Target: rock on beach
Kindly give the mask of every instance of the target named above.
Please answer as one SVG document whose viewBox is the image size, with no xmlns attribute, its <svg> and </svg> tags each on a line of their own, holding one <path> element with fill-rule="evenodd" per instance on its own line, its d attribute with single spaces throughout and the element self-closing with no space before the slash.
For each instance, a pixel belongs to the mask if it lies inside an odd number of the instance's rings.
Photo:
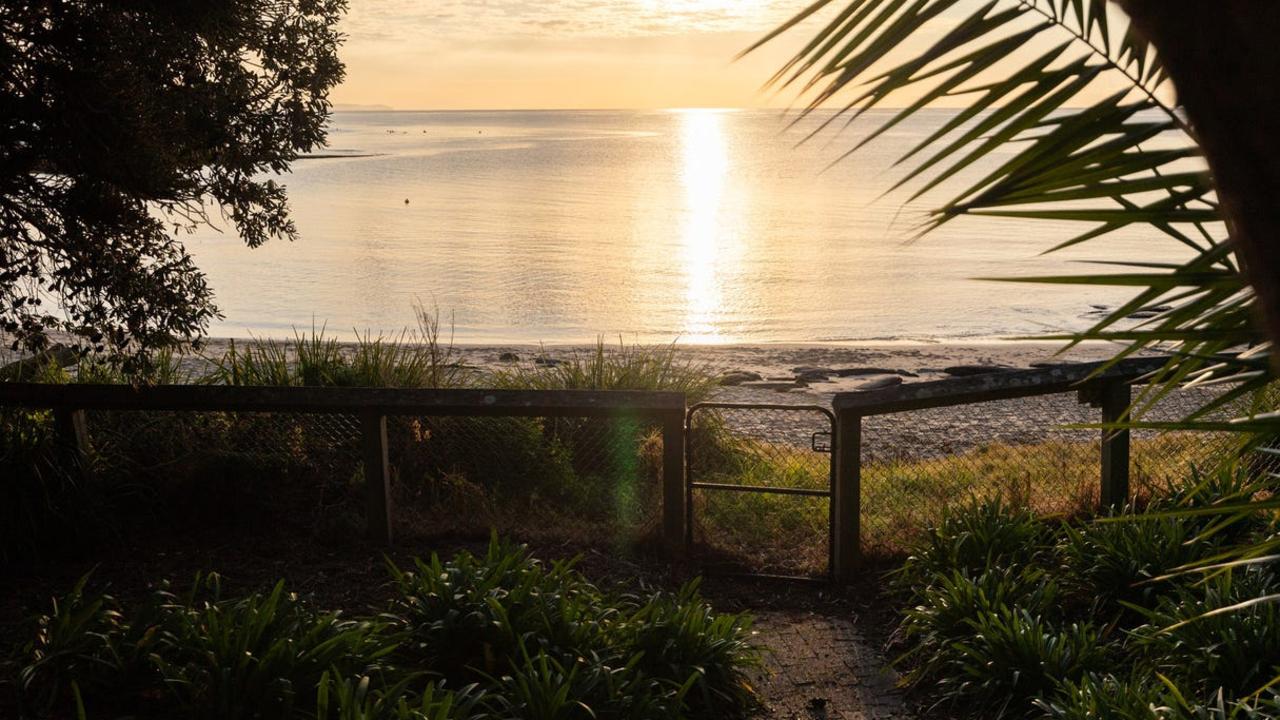
<svg viewBox="0 0 1280 720">
<path fill-rule="evenodd" d="M 896 375 L 886 376 L 866 381 L 854 386 L 852 390 L 859 391 L 866 391 L 880 389 L 897 386 L 903 384 L 903 377 Z"/>
</svg>

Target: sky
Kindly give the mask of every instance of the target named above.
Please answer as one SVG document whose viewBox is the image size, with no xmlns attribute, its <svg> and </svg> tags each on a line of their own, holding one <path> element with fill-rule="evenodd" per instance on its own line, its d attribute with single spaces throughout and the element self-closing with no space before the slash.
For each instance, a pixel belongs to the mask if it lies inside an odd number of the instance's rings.
<svg viewBox="0 0 1280 720">
<path fill-rule="evenodd" d="M 766 89 L 763 84 L 822 27 L 816 17 L 737 62 L 734 56 L 809 4 L 812 0 L 352 0 L 342 27 L 347 39 L 341 54 L 347 66 L 347 78 L 331 97 L 340 106 L 379 105 L 400 109 L 505 109 L 749 107 L 785 107 L 796 103 L 795 91 Z M 923 49 L 987 4 L 984 0 L 966 0 L 952 5 L 901 44 L 891 61 Z M 991 81 L 1070 38 L 1060 32 L 1045 32 L 978 77 L 976 81 Z M 1123 87 L 1105 77 L 1077 98 L 1088 103 Z M 891 98 L 888 104 L 900 106 L 914 100 L 916 88 Z M 1112 30 L 1119 36 L 1124 16 L 1111 4 Z M 823 20 L 847 4 L 837 0 L 817 16 Z M 968 98 L 950 98 L 948 104 L 961 106 Z M 1040 19 L 1028 12 L 1021 23 Z M 872 73 L 889 66 L 877 64 Z"/>
<path fill-rule="evenodd" d="M 352 0 L 342 28 L 348 38 L 341 54 L 347 66 L 347 80 L 331 96 L 338 104 L 379 104 L 401 109 L 746 107 L 785 105 L 792 98 L 760 90 L 762 85 L 804 38 L 802 32 L 741 61 L 732 62 L 737 53 L 807 4 L 810 0 Z"/>
</svg>

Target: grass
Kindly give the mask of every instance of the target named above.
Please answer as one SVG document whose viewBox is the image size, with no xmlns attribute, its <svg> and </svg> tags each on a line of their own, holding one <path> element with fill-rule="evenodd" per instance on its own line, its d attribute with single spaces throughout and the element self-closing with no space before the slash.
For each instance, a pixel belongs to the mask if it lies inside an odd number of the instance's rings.
<svg viewBox="0 0 1280 720">
<path fill-rule="evenodd" d="M 241 596 L 224 592 L 219 575 L 203 575 L 185 592 L 164 585 L 141 601 L 126 607 L 110 596 L 87 592 L 87 577 L 32 622 L 32 638 L 10 662 L 22 717 L 247 718 L 454 720 L 517 718 L 590 718 L 641 719 L 743 716 L 756 702 L 744 673 L 760 662 L 759 652 L 749 643 L 751 617 L 713 612 L 691 584 L 675 592 L 623 593 L 601 590 L 578 573 L 571 562 L 541 563 L 523 548 L 492 541 L 484 554 L 413 560 L 407 569 L 388 563 L 391 600 L 384 607 L 355 618 L 317 608 L 279 583 L 264 591 Z"/>
<path fill-rule="evenodd" d="M 1097 443 L 1049 440 L 1037 443 L 1018 444 L 994 443 L 966 452 L 930 458 L 869 461 L 862 468 L 862 540 L 864 553 L 872 557 L 899 557 L 947 517 L 948 509 L 984 500 L 998 501 L 1040 517 L 1068 517 L 1089 515 L 1097 508 L 1099 479 Z M 761 494 L 700 491 L 694 493 L 696 533 L 716 550 L 753 567 L 772 567 L 789 573 L 822 574 L 827 560 L 828 505 L 824 499 Z M 713 424 L 696 429 L 690 440 L 695 452 L 692 472 L 703 482 L 826 490 L 830 481 L 828 459 L 808 449 L 737 436 Z M 1132 440 L 1135 468 L 1131 482 L 1140 500 L 1164 493 L 1170 480 L 1184 477 L 1187 467 L 1216 463 L 1215 450 L 1194 434 L 1169 434 Z"/>
<path fill-rule="evenodd" d="M 704 400 L 718 384 L 718 375 L 709 365 L 684 356 L 676 344 L 661 346 L 628 345 L 620 339 L 616 348 L 608 347 L 602 338 L 598 338 L 594 349 L 589 352 L 574 352 L 566 359 L 557 359 L 551 364 L 524 366 L 498 371 L 490 378 L 494 387 L 527 390 L 639 390 L 683 392 L 690 404 Z"/>
<path fill-rule="evenodd" d="M 233 340 L 224 355 L 206 358 L 214 367 L 203 380 L 212 384 L 262 386 L 445 388 L 462 387 L 472 382 L 474 373 L 462 365 L 451 341 L 443 337 L 438 313 L 417 305 L 418 327 L 390 337 L 358 333 L 355 343 L 345 344 L 325 335 L 325 327 L 306 333 L 295 332 L 294 340 L 254 339 L 239 348 Z"/>
<path fill-rule="evenodd" d="M 864 465 L 862 473 L 864 543 L 869 552 L 892 555 L 903 551 L 923 529 L 937 524 L 945 509 L 973 499 L 1001 499 L 1017 507 L 1028 508 L 1043 516 L 1067 516 L 1089 514 L 1097 507 L 1099 487 L 1099 450 L 1096 442 L 1046 441 L 1026 444 L 991 443 L 966 452 L 926 459 L 872 461 Z M 1140 500 L 1162 492 L 1170 480 L 1182 478 L 1191 466 L 1211 466 L 1220 461 L 1216 448 L 1205 445 L 1204 437 L 1189 433 L 1170 433 L 1131 441 L 1133 463 L 1130 482 L 1133 493 Z"/>
</svg>

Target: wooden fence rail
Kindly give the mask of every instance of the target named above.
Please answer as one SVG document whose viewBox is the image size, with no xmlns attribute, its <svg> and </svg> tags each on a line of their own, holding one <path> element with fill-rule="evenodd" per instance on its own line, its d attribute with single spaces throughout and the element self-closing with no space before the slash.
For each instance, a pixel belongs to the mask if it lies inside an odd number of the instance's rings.
<svg viewBox="0 0 1280 720">
<path fill-rule="evenodd" d="M 1100 408 L 1100 424 L 1121 422 L 1131 403 L 1131 384 L 1165 366 L 1168 357 L 1127 359 L 1104 369 L 1106 363 L 1071 364 L 1021 371 L 1010 371 L 902 385 L 878 390 L 837 394 L 833 400 L 838 436 L 835 445 L 834 540 L 834 577 L 843 583 L 852 578 L 861 559 L 861 540 L 862 419 L 869 416 L 1077 391 L 1079 401 Z M 1122 506 L 1129 497 L 1129 432 L 1125 430 L 1102 430 L 1101 455 L 1099 459 L 1100 500 L 1106 506 Z"/>
<path fill-rule="evenodd" d="M 351 414 L 360 417 L 362 455 L 367 493 L 366 526 L 370 541 L 387 545 L 393 541 L 386 417 L 400 415 L 488 417 L 501 416 L 544 417 L 625 417 L 661 424 L 663 443 L 663 504 L 662 533 L 668 553 L 680 553 L 685 535 L 684 448 L 685 397 L 683 393 L 567 390 L 529 391 L 504 390 L 198 386 L 189 385 L 132 387 L 123 385 L 0 383 L 0 405 L 53 409 L 59 441 L 80 458 L 90 454 L 90 439 L 83 412 L 87 410 L 246 412 L 279 412 L 313 414 Z"/>
</svg>

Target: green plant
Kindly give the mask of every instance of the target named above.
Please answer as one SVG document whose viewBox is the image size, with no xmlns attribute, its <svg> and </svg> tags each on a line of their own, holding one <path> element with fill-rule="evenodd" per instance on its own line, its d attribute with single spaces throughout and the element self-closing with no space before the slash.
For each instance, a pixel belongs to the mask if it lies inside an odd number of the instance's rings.
<svg viewBox="0 0 1280 720">
<path fill-rule="evenodd" d="M 387 611 L 374 617 L 350 619 L 314 609 L 277 583 L 270 591 L 237 597 L 224 595 L 218 576 L 199 577 L 191 590 L 177 595 L 164 586 L 127 611 L 110 597 L 85 594 L 86 577 L 38 621 L 36 635 L 15 664 L 24 717 L 313 718 L 317 720 L 466 720 L 484 718 L 614 718 L 618 720 L 657 720 L 670 717 L 737 717 L 751 705 L 753 693 L 743 673 L 759 659 L 749 641 L 749 617 L 713 613 L 691 584 L 676 592 L 632 596 L 601 592 L 566 563 L 541 564 L 521 548 L 493 540 L 484 556 L 461 553 L 450 560 L 415 561 L 410 571 L 389 565 L 395 595 Z"/>
<path fill-rule="evenodd" d="M 974 499 L 967 503 L 947 508 L 937 526 L 926 531 L 896 575 L 896 581 L 900 586 L 909 588 L 926 586 L 932 577 L 955 570 L 977 574 L 994 567 L 1034 564 L 1049 548 L 1050 528 L 1029 510 L 1016 508 L 997 497 L 990 499 Z"/>
<path fill-rule="evenodd" d="M 682 355 L 676 343 L 660 346 L 628 345 L 620 339 L 616 349 L 609 348 L 600 337 L 593 351 L 586 353 L 575 352 L 550 364 L 504 370 L 495 373 L 492 379 L 496 387 L 519 389 L 559 390 L 568 389 L 613 390 L 640 390 L 684 392 L 690 404 L 705 399 L 718 383 L 717 376 L 708 365 Z"/>
<path fill-rule="evenodd" d="M 1158 720 L 1173 716 L 1173 709 L 1166 702 L 1166 688 L 1155 679 L 1142 677 L 1118 678 L 1110 674 L 1098 675 L 1089 673 L 1077 680 L 1064 680 L 1055 693 L 1047 698 L 1036 699 L 1035 704 L 1050 720 Z"/>
<path fill-rule="evenodd" d="M 680 687 L 684 703 L 695 717 L 708 716 L 739 715 L 754 706 L 754 691 L 741 675 L 743 668 L 759 664 L 759 653 L 747 640 L 750 634 L 751 620 L 746 615 L 716 614 L 698 595 L 698 584 L 696 580 L 673 594 L 656 593 L 627 618 L 620 631 L 628 653 L 638 655 L 637 668 L 647 675 Z"/>
<path fill-rule="evenodd" d="M 519 659 L 518 649 L 526 643 L 531 652 L 546 652 L 557 658 L 573 658 L 587 650 L 595 629 L 595 610 L 603 602 L 599 591 L 574 571 L 571 562 L 556 562 L 548 567 L 530 556 L 526 548 L 503 544 L 494 539 L 482 557 L 463 551 L 447 562 L 434 554 L 428 562 L 417 558 L 407 571 L 388 563 L 395 592 L 389 611 L 395 631 L 403 637 L 397 657 L 442 675 L 454 684 L 463 684 L 510 670 L 510 663 Z"/>
<path fill-rule="evenodd" d="M 1275 602 L 1277 583 L 1271 572 L 1263 568 L 1245 568 L 1214 576 L 1197 585 L 1179 588 L 1175 593 L 1161 598 L 1153 609 L 1144 611 L 1148 624 L 1134 631 L 1137 647 L 1159 671 L 1196 696 L 1203 697 L 1222 688 L 1228 698 L 1245 698 L 1269 687 L 1280 672 L 1280 611 Z"/>
<path fill-rule="evenodd" d="M 448 691 L 429 681 L 421 690 L 416 689 L 425 681 L 421 674 L 409 674 L 392 684 L 384 678 L 378 681 L 368 674 L 349 678 L 334 669 L 322 674 L 318 683 L 314 716 L 319 720 L 467 720 L 484 717 L 478 706 L 483 694 L 475 692 L 475 686 L 469 686 L 458 691 Z"/>
<path fill-rule="evenodd" d="M 908 648 L 894 664 L 915 663 L 907 677 L 910 683 L 918 685 L 929 680 L 937 679 L 950 669 L 952 645 L 972 636 L 974 619 L 1017 607 L 1036 616 L 1057 615 L 1060 593 L 1056 580 L 1043 570 L 1014 565 L 1006 567 L 994 567 L 975 573 L 959 570 L 938 573 L 925 584 L 913 589 L 913 604 L 902 611 L 902 617 L 895 638 Z"/>
<path fill-rule="evenodd" d="M 1212 556 L 1221 544 L 1201 537 L 1202 527 L 1192 519 L 1181 517 L 1151 517 L 1138 513 L 1128 512 L 1082 524 L 1065 526 L 1059 548 L 1078 591 L 1105 604 L 1126 603 L 1147 604 L 1160 594 L 1168 591 L 1168 576 L 1183 567 Z"/>
<path fill-rule="evenodd" d="M 19 673 L 23 704 L 37 715 L 62 713 L 68 708 L 85 708 L 97 713 L 180 715 L 193 718 L 287 717 L 310 706 L 317 699 L 313 691 L 320 676 L 331 667 L 347 672 L 367 671 L 395 648 L 378 634 L 378 625 L 369 621 L 345 621 L 335 614 L 316 613 L 278 583 L 269 593 L 224 599 L 217 575 L 198 578 L 191 591 L 179 596 L 161 588 L 127 616 L 109 596 L 85 597 L 83 578 L 68 597 L 55 603 L 52 613 L 39 619 L 40 631 L 25 652 L 27 659 Z"/>
<path fill-rule="evenodd" d="M 308 333 L 295 331 L 294 340 L 254 339 L 239 347 L 233 340 L 224 354 L 207 359 L 214 365 L 209 381 L 227 385 L 273 386 L 450 388 L 467 385 L 472 373 L 458 361 L 451 339 L 443 338 L 438 311 L 416 304 L 417 330 L 405 330 L 392 337 L 357 333 L 354 343 L 344 345 L 337 338 L 326 336 L 326 327 L 314 328 Z"/>
<path fill-rule="evenodd" d="M 1052 693 L 1059 682 L 1080 679 L 1087 673 L 1106 670 L 1107 652 L 1097 629 L 1086 623 L 1072 623 L 1060 628 L 1025 610 L 1002 608 L 994 612 L 979 614 L 970 620 L 972 636 L 956 641 L 944 650 L 942 678 L 937 684 L 941 699 L 964 707 L 981 708 L 987 718 L 1022 717 L 1031 713 L 1034 701 Z"/>
<path fill-rule="evenodd" d="M 833 102 L 838 107 L 811 132 L 873 118 L 867 111 L 903 103 L 859 135 L 850 155 L 936 103 L 960 101 L 959 110 L 899 158 L 900 175 L 890 190 L 910 189 L 906 202 L 944 192 L 916 227 L 921 236 L 964 216 L 1079 225 L 1081 231 L 1062 234 L 1048 253 L 1142 229 L 1185 252 L 1185 259 L 1167 262 L 1147 256 L 1099 263 L 1117 271 L 1012 280 L 1084 287 L 1133 287 L 1135 295 L 1084 331 L 1046 336 L 1070 344 L 1101 339 L 1118 343 L 1114 361 L 1154 347 L 1171 357 L 1138 394 L 1121 425 L 1158 430 L 1231 432 L 1238 451 L 1271 445 L 1280 430 L 1272 346 L 1280 340 L 1280 286 L 1275 281 L 1273 194 L 1265 178 L 1279 148 L 1269 141 L 1249 142 L 1237 130 L 1274 113 L 1276 104 L 1249 91 L 1250 79 L 1273 75 L 1278 14 L 1192 3 L 1174 12 L 1158 0 L 1001 0 L 961 3 L 954 0 L 816 0 L 744 52 L 750 52 L 811 20 L 820 28 L 769 82 L 799 89 L 802 118 Z M 1144 417 L 1158 401 L 1181 387 L 1218 381 L 1222 391 L 1180 419 L 1156 420 Z M 1280 506 L 1271 496 L 1218 505 L 1210 511 L 1228 517 Z M 1267 538 L 1235 553 L 1245 559 L 1269 555 L 1280 547 L 1280 538 Z M 1221 74 L 1238 83 L 1226 90 Z M 1221 409 L 1231 420 L 1212 419 Z"/>
<path fill-rule="evenodd" d="M 1243 699 L 1232 699 L 1221 689 L 1211 693 L 1205 701 L 1189 701 L 1172 683 L 1168 683 L 1170 694 L 1175 702 L 1170 717 L 1189 720 L 1273 720 L 1280 715 L 1280 696 L 1274 689 Z"/>
</svg>

